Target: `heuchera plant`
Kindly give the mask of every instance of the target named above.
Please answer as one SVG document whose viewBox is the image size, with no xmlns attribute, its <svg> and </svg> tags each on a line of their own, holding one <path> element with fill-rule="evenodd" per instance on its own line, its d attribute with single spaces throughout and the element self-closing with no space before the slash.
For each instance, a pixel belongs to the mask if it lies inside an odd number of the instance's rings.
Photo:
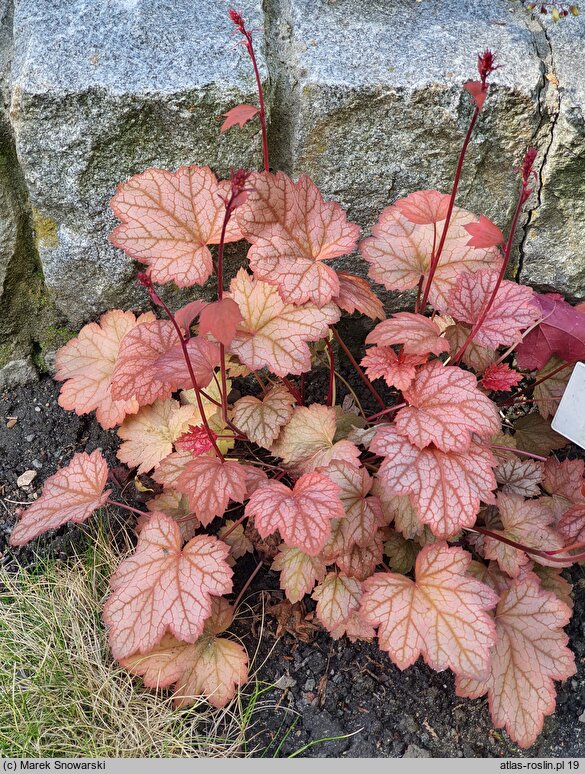
<svg viewBox="0 0 585 774">
<path fill-rule="evenodd" d="M 119 427 L 119 459 L 139 474 L 150 474 L 158 487 L 145 512 L 112 499 L 106 462 L 100 452 L 75 454 L 69 465 L 46 481 L 41 497 L 22 514 L 10 537 L 15 547 L 69 521 L 82 522 L 107 503 L 137 513 L 137 548 L 116 570 L 104 610 L 113 656 L 150 686 L 175 686 L 178 706 L 203 693 L 216 708 L 225 705 L 247 678 L 247 655 L 241 646 L 224 635 L 253 576 L 266 564 L 280 573 L 280 584 L 291 604 L 311 593 L 319 622 L 336 638 L 375 639 L 401 670 L 422 659 L 435 670 L 452 669 L 460 697 L 488 696 L 494 724 L 524 748 L 532 744 L 555 705 L 555 682 L 575 674 L 575 664 L 564 629 L 571 616 L 571 587 L 560 570 L 585 558 L 584 461 L 548 456 L 567 443 L 548 426 L 575 361 L 585 356 L 585 314 L 556 295 L 538 295 L 530 288 L 505 279 L 517 224 L 537 180 L 534 149 L 528 149 L 519 171 L 519 195 L 509 232 L 455 205 L 468 142 L 488 96 L 488 78 L 497 66 L 490 50 L 478 56 L 479 78 L 464 84 L 474 107 L 450 194 L 418 190 L 388 206 L 359 248 L 371 279 L 393 291 L 415 291 L 414 309 L 386 316 L 366 279 L 333 269 L 330 261 L 357 248 L 361 232 L 338 204 L 326 201 L 308 176 L 295 182 L 282 172 L 270 173 L 264 104 L 250 33 L 238 12 L 229 12 L 254 65 L 261 106 L 240 105 L 227 112 L 222 130 L 259 118 L 263 139 L 264 171 L 233 170 L 229 180 L 219 181 L 208 167 L 186 166 L 174 173 L 152 168 L 120 185 L 110 205 L 120 222 L 111 235 L 112 243 L 147 268 L 138 277 L 160 316 L 113 310 L 87 326 L 58 352 L 56 378 L 62 382 L 60 406 L 82 415 L 93 411 L 103 428 Z M 366 338 L 367 350 L 359 366 L 335 326 L 343 311 L 381 320 Z M 355 394 L 336 406 L 336 352 L 350 360 L 377 410 L 368 415 Z M 213 275 L 217 282 L 216 301 L 195 300 L 173 313 L 157 292 L 156 285 L 200 286 Z M 247 266 L 224 286 L 224 245 L 242 240 L 248 241 Z M 308 403 L 305 375 L 327 357 L 330 382 L 322 403 Z M 233 564 L 250 551 L 258 558 L 254 571 L 231 603 Z M 230 401 L 233 379 L 249 393 Z"/>
</svg>

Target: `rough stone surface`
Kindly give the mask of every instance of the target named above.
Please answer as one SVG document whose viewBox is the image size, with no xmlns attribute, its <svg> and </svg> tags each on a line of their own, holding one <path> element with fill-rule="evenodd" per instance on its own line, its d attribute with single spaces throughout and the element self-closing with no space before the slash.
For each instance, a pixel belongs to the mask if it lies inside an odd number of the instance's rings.
<svg viewBox="0 0 585 774">
<path fill-rule="evenodd" d="M 545 158 L 541 174 L 541 184 L 528 227 L 523 249 L 524 261 L 521 273 L 522 280 L 546 290 L 560 291 L 575 301 L 585 296 L 585 61 L 583 54 L 585 43 L 585 16 L 571 19 L 572 27 L 543 21 L 543 43 L 547 72 L 546 111 L 548 115 L 543 140 Z"/>
<path fill-rule="evenodd" d="M 257 124 L 220 135 L 218 116 L 238 103 L 255 99 L 255 83 L 244 48 L 236 46 L 233 28 L 227 17 L 228 2 L 175 2 L 171 0 L 106 0 L 97 4 L 88 0 L 72 0 L 66 8 L 57 0 L 21 0 L 15 7 L 11 118 L 18 152 L 36 219 L 38 248 L 48 289 L 53 293 L 56 304 L 74 326 L 113 305 L 137 302 L 133 264 L 107 243 L 107 235 L 116 222 L 107 207 L 117 183 L 152 165 L 174 170 L 187 163 L 208 164 L 219 174 L 226 174 L 232 164 L 253 166 L 258 160 Z M 244 0 L 238 5 L 252 27 L 262 26 L 259 0 Z M 264 75 L 262 35 L 257 33 L 258 53 Z"/>
<path fill-rule="evenodd" d="M 517 189 L 516 167 L 530 143 L 539 147 L 537 186 L 519 235 L 513 270 L 518 278 L 546 290 L 559 290 L 575 301 L 583 297 L 585 284 L 585 81 L 585 17 L 569 18 L 558 24 L 528 13 L 517 0 L 367 0 L 242 0 L 237 5 L 255 31 L 256 47 L 267 98 L 272 165 L 295 175 L 309 173 L 328 196 L 339 201 L 367 233 L 382 208 L 413 190 L 432 187 L 448 190 L 472 109 L 471 99 L 460 87 L 475 74 L 476 53 L 490 46 L 501 63 L 470 147 L 457 201 L 508 227 Z M 248 59 L 227 17 L 228 0 L 102 0 L 70 0 L 19 0 L 0 0 L 0 368 L 33 356 L 35 365 L 49 370 L 55 350 L 85 322 L 113 306 L 141 306 L 146 300 L 134 283 L 134 264 L 106 241 L 115 221 L 107 205 L 118 182 L 153 165 L 173 170 L 187 163 L 208 164 L 221 176 L 233 165 L 256 168 L 262 164 L 258 121 L 220 135 L 219 115 L 242 101 L 256 101 L 255 83 Z M 337 263 L 364 275 L 367 267 L 353 255 Z M 410 295 L 385 294 L 389 308 L 405 307 Z M 233 268 L 242 257 L 231 245 L 227 253 Z"/>
<path fill-rule="evenodd" d="M 415 0 L 363 3 L 358 0 L 282 0 L 273 14 L 271 57 L 280 76 L 281 89 L 288 94 L 289 121 L 281 121 L 276 138 L 281 162 L 295 174 L 309 173 L 325 191 L 347 207 L 351 216 L 365 227 L 374 223 L 382 207 L 416 189 L 437 187 L 448 192 L 473 104 L 461 87 L 467 79 L 477 78 L 476 53 L 490 47 L 504 66 L 491 77 L 494 84 L 471 145 L 461 184 L 461 200 L 505 225 L 515 201 L 516 179 L 514 171 L 540 124 L 538 96 L 542 87 L 542 63 L 535 48 L 534 35 L 528 27 L 530 14 L 514 11 L 506 0 L 479 3 L 456 0 Z"/>
<path fill-rule="evenodd" d="M 11 389 L 21 384 L 25 384 L 29 382 L 34 381 L 37 377 L 37 372 L 35 366 L 30 358 L 24 358 L 22 359 L 8 361 L 5 365 L 0 368 L 0 384 L 3 389 Z"/>
</svg>

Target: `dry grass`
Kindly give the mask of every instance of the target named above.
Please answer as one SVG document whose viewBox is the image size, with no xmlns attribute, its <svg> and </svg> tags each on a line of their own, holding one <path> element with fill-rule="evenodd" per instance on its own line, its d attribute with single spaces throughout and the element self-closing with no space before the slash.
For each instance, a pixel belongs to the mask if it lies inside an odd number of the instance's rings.
<svg viewBox="0 0 585 774">
<path fill-rule="evenodd" d="M 264 690 L 252 680 L 245 696 L 238 696 L 224 711 L 212 711 L 206 704 L 180 711 L 174 710 L 167 693 L 147 691 L 111 660 L 100 616 L 101 604 L 107 589 L 107 577 L 118 560 L 106 528 L 98 527 L 92 551 L 65 563 L 40 560 L 33 570 L 23 568 L 15 574 L 0 570 L 0 756 L 15 757 L 185 757 L 209 756 L 226 757 L 248 755 L 252 752 L 246 742 L 254 710 L 261 706 L 259 699 Z"/>
</svg>

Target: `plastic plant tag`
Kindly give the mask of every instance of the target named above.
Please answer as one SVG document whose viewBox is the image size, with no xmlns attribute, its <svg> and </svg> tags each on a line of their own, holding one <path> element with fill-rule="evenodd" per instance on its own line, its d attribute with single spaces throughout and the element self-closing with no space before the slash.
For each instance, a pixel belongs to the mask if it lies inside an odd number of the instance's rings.
<svg viewBox="0 0 585 774">
<path fill-rule="evenodd" d="M 578 445 L 585 450 L 585 363 L 579 362 L 575 366 L 551 425 L 554 430 Z"/>
</svg>

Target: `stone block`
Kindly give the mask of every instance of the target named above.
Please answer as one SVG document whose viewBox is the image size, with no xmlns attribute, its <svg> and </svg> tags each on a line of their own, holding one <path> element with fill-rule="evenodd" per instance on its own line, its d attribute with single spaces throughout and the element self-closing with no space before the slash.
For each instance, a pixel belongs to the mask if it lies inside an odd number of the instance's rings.
<svg viewBox="0 0 585 774">
<path fill-rule="evenodd" d="M 231 165 L 254 167 L 261 162 L 258 122 L 220 136 L 219 115 L 240 102 L 255 100 L 255 82 L 249 61 L 227 16 L 228 1 L 204 2 L 165 0 L 72 0 L 65 5 L 57 0 L 21 0 L 15 6 L 11 117 L 18 155 L 35 215 L 38 249 L 47 286 L 57 306 L 71 324 L 78 326 L 111 306 L 132 304 L 143 298 L 135 288 L 133 263 L 108 243 L 107 236 L 116 222 L 107 205 L 118 182 L 153 165 L 173 170 L 187 163 L 208 164 L 219 174 L 227 174 Z M 261 0 L 242 0 L 238 7 L 252 28 L 262 27 Z M 255 34 L 262 75 L 266 78 L 262 33 Z"/>
</svg>

